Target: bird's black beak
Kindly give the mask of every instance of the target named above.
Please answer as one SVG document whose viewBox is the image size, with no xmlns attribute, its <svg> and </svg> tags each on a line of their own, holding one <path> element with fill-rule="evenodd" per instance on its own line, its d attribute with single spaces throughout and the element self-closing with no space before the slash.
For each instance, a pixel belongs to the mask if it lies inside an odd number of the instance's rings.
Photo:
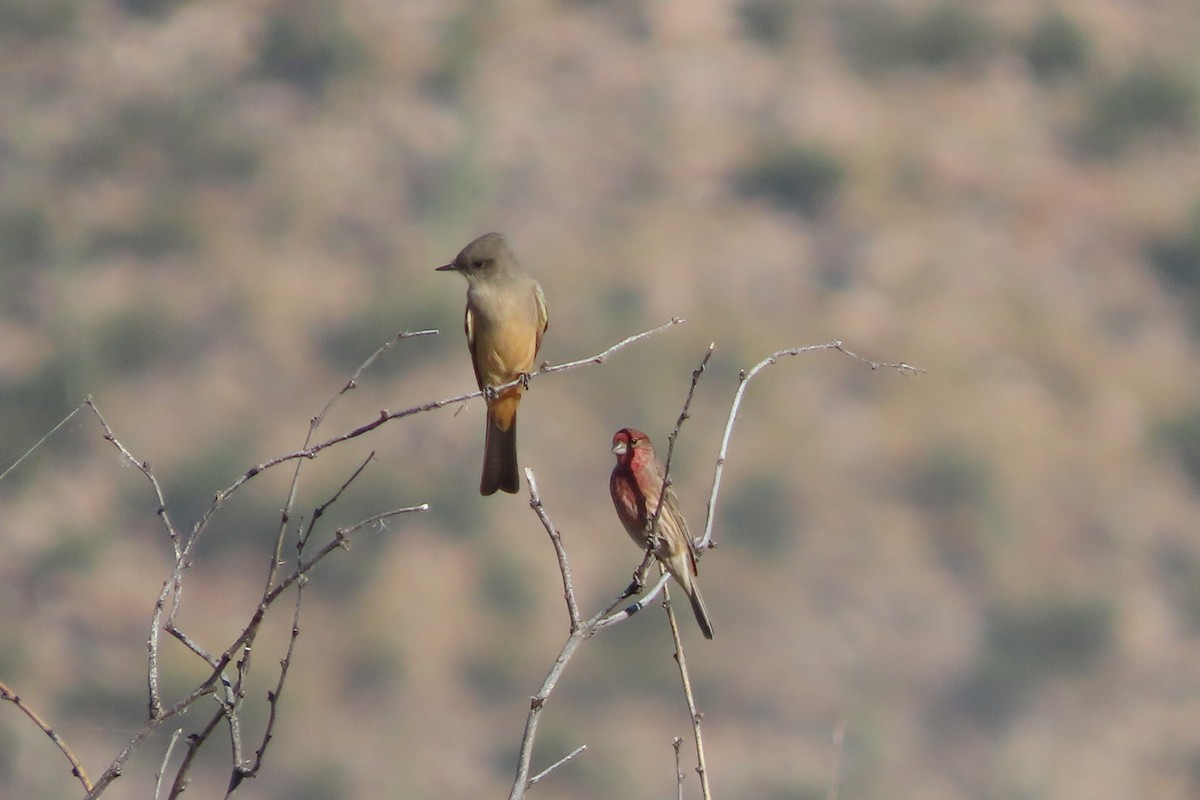
<svg viewBox="0 0 1200 800">
<path fill-rule="evenodd" d="M 435 271 L 451 271 L 456 270 L 456 266 L 453 262 L 445 265 L 435 268 Z"/>
</svg>

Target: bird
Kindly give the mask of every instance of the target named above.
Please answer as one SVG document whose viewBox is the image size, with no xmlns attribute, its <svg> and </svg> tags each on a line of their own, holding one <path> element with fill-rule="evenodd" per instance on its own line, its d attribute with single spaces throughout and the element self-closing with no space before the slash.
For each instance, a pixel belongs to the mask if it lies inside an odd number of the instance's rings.
<svg viewBox="0 0 1200 800">
<path fill-rule="evenodd" d="M 610 477 L 610 491 L 617 515 L 630 538 L 644 551 L 651 550 L 656 558 L 687 594 L 697 622 L 706 639 L 713 639 L 713 627 L 697 583 L 697 569 L 695 545 L 690 535 L 675 492 L 668 486 L 652 544 L 647 526 L 658 508 L 664 485 L 664 471 L 657 458 L 653 444 L 645 433 L 632 428 L 623 428 L 615 433 L 612 440 L 612 450 L 617 460 Z"/>
<path fill-rule="evenodd" d="M 457 271 L 465 277 L 468 285 L 464 327 L 477 384 L 484 395 L 487 407 L 484 456 L 480 486 L 480 495 L 489 496 L 500 490 L 514 494 L 519 491 L 516 433 L 516 414 L 525 386 L 525 382 L 496 392 L 492 389 L 520 378 L 528 379 L 548 324 L 548 312 L 543 291 L 539 283 L 524 270 L 501 234 L 492 232 L 474 239 L 461 250 L 452 262 L 436 268 L 437 271 Z"/>
</svg>

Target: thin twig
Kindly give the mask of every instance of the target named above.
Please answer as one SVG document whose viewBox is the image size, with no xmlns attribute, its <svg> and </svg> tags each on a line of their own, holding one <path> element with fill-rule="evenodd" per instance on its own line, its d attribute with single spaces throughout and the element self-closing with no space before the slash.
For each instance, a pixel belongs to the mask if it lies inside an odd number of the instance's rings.
<svg viewBox="0 0 1200 800">
<path fill-rule="evenodd" d="M 85 401 L 71 411 L 19 457 L 0 474 L 0 483 L 10 473 L 15 469 L 29 456 L 39 448 L 52 436 L 60 429 L 79 411 L 90 401 L 90 395 Z"/>
<path fill-rule="evenodd" d="M 528 780 L 528 785 L 532 786 L 547 776 L 552 772 L 572 759 L 587 749 L 587 744 L 579 746 L 573 751 L 557 761 Z"/>
<path fill-rule="evenodd" d="M 669 596 L 669 588 L 664 588 L 663 604 L 666 609 L 675 649 L 674 655 L 679 671 L 691 722 L 697 754 L 697 764 L 696 771 L 700 778 L 703 800 L 711 800 L 711 792 L 701 729 L 702 714 L 697 709 L 678 624 Z"/>
<path fill-rule="evenodd" d="M 93 786 L 84 768 L 72 749 L 62 737 L 47 723 L 14 691 L 4 683 L 0 681 L 0 700 L 10 701 L 27 716 L 40 730 L 47 735 L 68 761 L 71 767 L 71 774 L 78 779 L 86 792 L 92 792 Z"/>
<path fill-rule="evenodd" d="M 273 731 L 278 717 L 278 704 L 283 692 L 300 630 L 300 621 L 304 587 L 308 581 L 306 575 L 302 574 L 295 580 L 296 590 L 292 626 L 287 650 L 280 662 L 280 670 L 275 688 L 267 693 L 269 712 L 267 723 L 255 755 L 254 761 L 247 765 L 236 757 L 228 786 L 226 797 L 231 796 L 245 778 L 256 776 L 262 768 L 267 748 L 274 735 Z M 330 498 L 315 508 L 306 527 L 297 532 L 296 551 L 296 570 L 302 569 L 304 548 L 309 540 L 317 523 L 332 504 L 336 502 L 375 457 L 373 450 Z M 353 388 L 353 379 L 343 391 Z M 375 355 L 383 351 L 382 347 Z"/>
<path fill-rule="evenodd" d="M 541 713 L 554 688 L 570 660 L 588 633 L 586 629 L 582 628 L 571 633 L 550 669 L 538 691 L 530 700 L 530 710 L 528 715 L 519 753 L 517 771 L 508 800 L 519 800 L 525 796 L 525 792 L 530 785 L 529 775 L 533 744 L 535 739 Z"/>
<path fill-rule="evenodd" d="M 683 795 L 685 776 L 682 770 L 681 761 L 681 748 L 683 739 L 677 736 L 673 739 L 672 744 L 674 755 L 676 773 L 677 789 L 677 800 L 683 800 Z"/>
<path fill-rule="evenodd" d="M 841 340 L 835 340 L 827 343 L 794 348 L 778 351 L 765 358 L 748 371 L 739 372 L 739 384 L 730 408 L 716 463 L 711 491 L 707 506 L 707 513 L 704 533 L 696 545 L 699 551 L 711 546 L 716 502 L 727 457 L 729 443 L 739 407 L 749 383 L 759 372 L 783 358 L 820 350 L 836 350 L 868 366 L 873 370 L 881 368 L 893 369 L 905 374 L 916 374 L 925 371 L 904 362 L 888 363 L 872 361 L 846 349 Z"/>
<path fill-rule="evenodd" d="M 603 612 L 600 619 L 595 626 L 596 631 L 617 623 L 622 622 L 648 606 L 663 590 L 670 579 L 669 574 L 662 574 L 652 588 L 635 602 L 623 608 L 619 612 L 613 613 L 629 595 L 622 595 Z"/>
<path fill-rule="evenodd" d="M 248 480 L 264 470 L 283 462 L 298 459 L 310 459 L 324 449 L 363 435 L 390 421 L 465 402 L 483 396 L 482 389 L 471 392 L 431 402 L 397 411 L 381 410 L 375 419 L 351 430 L 310 447 L 275 457 L 253 467 L 217 495 L 216 504 L 222 502 Z M 543 366 L 534 372 L 504 384 L 490 387 L 492 391 L 498 392 L 543 376 L 592 364 L 602 364 L 614 353 L 640 340 L 685 322 L 677 317 L 660 326 L 626 338 L 595 355 L 573 361 L 551 366 Z"/>
<path fill-rule="evenodd" d="M 187 749 L 182 762 L 176 773 L 170 790 L 167 796 L 169 800 L 176 800 L 186 788 L 190 767 L 203 743 L 215 729 L 222 719 L 226 717 L 225 706 L 221 703 L 200 733 L 192 734 L 187 737 Z"/>
<path fill-rule="evenodd" d="M 561 539 L 561 535 L 550 519 L 539 495 L 533 470 L 527 466 L 524 471 L 530 490 L 530 505 L 538 516 L 551 539 L 555 552 L 563 582 L 564 596 L 570 621 L 570 633 L 576 632 L 581 627 L 581 619 L 574 591 L 572 576 L 566 552 Z"/>
<path fill-rule="evenodd" d="M 124 460 L 136 467 L 148 481 L 156 497 L 156 513 L 164 525 L 173 551 L 174 561 L 171 576 L 165 582 L 155 603 L 147 643 L 148 652 L 147 677 L 149 717 L 152 719 L 162 715 L 163 707 L 159 686 L 159 633 L 162 628 L 162 617 L 168 597 L 174 595 L 177 604 L 181 592 L 182 572 L 186 565 L 184 550 L 180 534 L 174 525 L 166 509 L 165 495 L 149 463 L 136 458 L 117 437 L 90 394 L 85 401 L 104 431 L 104 439 L 115 446 Z"/>
<path fill-rule="evenodd" d="M 182 728 L 178 728 L 172 733 L 167 747 L 165 750 L 162 762 L 156 776 L 154 800 L 158 800 L 161 795 L 162 783 L 172 753 L 182 733 Z"/>
<path fill-rule="evenodd" d="M 663 474 L 663 484 L 653 516 L 647 523 L 648 541 L 653 543 L 656 539 L 659 521 L 671 483 L 670 472 L 676 441 L 683 424 L 689 417 L 689 409 L 698 383 L 706 369 L 715 349 L 715 343 L 711 343 L 697 368 L 693 369 L 690 385 L 678 418 L 674 427 L 668 438 L 668 447 Z"/>
</svg>

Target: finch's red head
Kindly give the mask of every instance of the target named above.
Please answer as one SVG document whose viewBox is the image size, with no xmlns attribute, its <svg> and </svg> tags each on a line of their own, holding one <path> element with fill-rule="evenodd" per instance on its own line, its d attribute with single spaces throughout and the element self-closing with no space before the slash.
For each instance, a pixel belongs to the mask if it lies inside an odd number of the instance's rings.
<svg viewBox="0 0 1200 800">
<path fill-rule="evenodd" d="M 646 434 L 636 429 L 624 428 L 615 433 L 613 437 L 612 452 L 616 455 L 618 463 L 627 463 L 632 460 L 636 452 L 648 453 L 652 460 L 654 456 L 653 446 Z"/>
</svg>

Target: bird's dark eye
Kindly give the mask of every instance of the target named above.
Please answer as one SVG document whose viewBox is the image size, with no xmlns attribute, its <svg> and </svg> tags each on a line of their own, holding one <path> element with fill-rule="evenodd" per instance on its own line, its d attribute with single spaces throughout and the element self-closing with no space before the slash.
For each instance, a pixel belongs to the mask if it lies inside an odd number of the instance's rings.
<svg viewBox="0 0 1200 800">
<path fill-rule="evenodd" d="M 483 260 L 477 259 L 472 262 L 472 267 L 476 269 L 481 269 L 484 265 Z"/>
</svg>

